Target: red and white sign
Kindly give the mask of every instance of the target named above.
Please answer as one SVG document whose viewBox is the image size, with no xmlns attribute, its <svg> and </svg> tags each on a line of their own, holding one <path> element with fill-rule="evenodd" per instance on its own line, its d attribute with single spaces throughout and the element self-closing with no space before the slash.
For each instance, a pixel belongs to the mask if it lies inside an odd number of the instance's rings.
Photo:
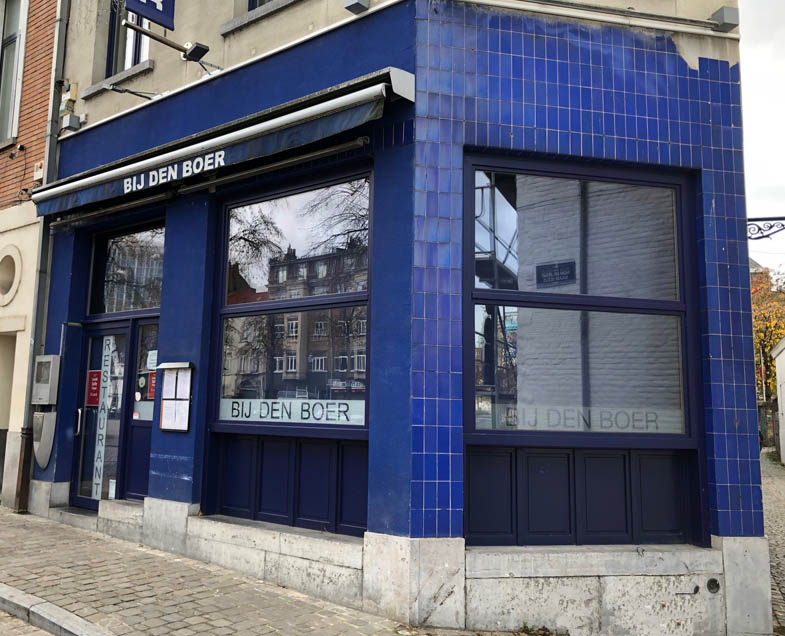
<svg viewBox="0 0 785 636">
<path fill-rule="evenodd" d="M 95 407 L 99 406 L 100 398 L 101 370 L 95 370 L 93 371 L 88 371 L 87 380 L 87 384 L 85 406 L 90 407 Z"/>
<path fill-rule="evenodd" d="M 156 381 L 156 372 L 152 372 L 148 374 L 147 391 L 147 399 L 152 401 L 155 397 Z"/>
</svg>

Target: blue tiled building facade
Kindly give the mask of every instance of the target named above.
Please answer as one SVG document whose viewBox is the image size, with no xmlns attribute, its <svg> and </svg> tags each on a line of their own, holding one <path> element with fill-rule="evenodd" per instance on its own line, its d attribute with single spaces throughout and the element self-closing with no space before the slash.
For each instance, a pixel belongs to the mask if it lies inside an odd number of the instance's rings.
<svg viewBox="0 0 785 636">
<path fill-rule="evenodd" d="M 417 156 L 415 182 L 415 247 L 413 339 L 413 429 L 412 536 L 462 536 L 464 494 L 461 381 L 461 323 L 457 308 L 462 304 L 460 279 L 463 235 L 463 154 L 466 147 L 486 150 L 691 169 L 697 172 L 696 210 L 705 435 L 711 532 L 723 536 L 763 536 L 763 524 L 746 236 L 739 67 L 722 60 L 701 58 L 698 68 L 690 68 L 668 35 L 491 10 L 461 3 L 417 2 Z"/>
<path fill-rule="evenodd" d="M 668 32 L 489 6 L 495 2 L 400 0 L 292 46 L 226 71 L 64 138 L 59 143 L 59 181 L 36 192 L 37 210 L 51 229 L 51 256 L 44 353 L 62 355 L 54 448 L 48 465 L 34 467 L 35 492 L 67 492 L 69 504 L 95 509 L 107 498 L 144 500 L 144 537 L 168 536 L 163 549 L 185 551 L 186 537 L 169 540 L 176 515 L 238 517 L 359 537 L 362 575 L 351 602 L 414 623 L 497 630 L 493 606 L 506 593 L 476 591 L 494 580 L 478 563 L 492 546 L 591 545 L 678 544 L 702 565 L 694 572 L 668 560 L 630 572 L 595 570 L 546 575 L 557 581 L 554 597 L 568 597 L 571 577 L 628 577 L 704 577 L 677 581 L 679 591 L 723 577 L 736 584 L 716 553 L 734 548 L 733 539 L 764 537 L 745 214 L 739 65 L 693 53 L 712 49 Z M 566 229 L 542 210 L 533 216 L 544 234 L 515 245 L 530 274 L 511 268 L 505 285 L 485 285 L 476 240 L 481 212 L 480 180 L 500 176 L 518 242 L 528 191 L 550 183 L 546 208 L 561 206 L 553 192 L 573 188 L 581 221 Z M 650 262 L 667 269 L 666 295 L 586 288 L 589 199 L 596 185 L 623 185 L 632 194 L 611 210 L 614 224 L 601 232 L 605 273 L 647 263 L 635 273 L 644 289 Z M 157 298 L 106 310 L 103 270 L 119 240 L 156 259 Z M 348 186 L 352 194 L 350 240 L 313 254 L 300 239 L 308 224 L 292 222 L 281 210 L 331 209 L 330 189 Z M 86 441 L 97 429 L 98 379 L 103 371 L 135 378 L 117 390 L 110 420 L 116 431 L 111 480 L 89 473 L 103 447 Z M 282 222 L 281 254 L 231 250 L 238 223 L 267 216 Z M 189 370 L 189 415 L 173 429 L 164 419 L 164 364 Z M 564 430 L 519 426 L 519 411 L 532 408 L 564 418 Z M 550 388 L 524 379 L 556 377 L 562 364 L 581 371 L 563 376 L 564 397 L 521 396 Z M 626 423 L 610 432 L 592 430 L 592 416 L 614 401 Z M 432 584 L 447 596 L 431 612 L 426 601 L 396 598 Z M 572 232 L 582 241 L 572 256 L 539 253 Z M 560 355 L 524 359 L 525 339 L 551 343 Z M 498 577 L 500 589 L 539 577 L 510 568 Z M 418 565 L 415 545 L 431 546 L 433 563 Z M 642 255 L 648 242 L 668 252 L 663 260 Z M 666 223 L 661 238 L 646 224 L 659 213 Z M 574 333 L 567 338 L 555 327 L 573 316 Z M 478 414 L 493 399 L 493 426 Z M 593 405 L 593 392 L 604 380 L 612 385 Z M 525 609 L 529 587 L 510 592 Z M 93 353 L 100 344 L 114 352 L 103 359 Z M 308 420 L 316 408 L 333 420 Z M 499 350 L 514 361 L 501 370 Z M 676 421 L 660 431 L 657 417 Z"/>
</svg>

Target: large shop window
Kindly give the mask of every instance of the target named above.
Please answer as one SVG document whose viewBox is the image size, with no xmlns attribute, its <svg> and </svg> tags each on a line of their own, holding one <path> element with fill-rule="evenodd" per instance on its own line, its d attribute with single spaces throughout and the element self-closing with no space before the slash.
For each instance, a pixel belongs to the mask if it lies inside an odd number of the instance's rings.
<svg viewBox="0 0 785 636">
<path fill-rule="evenodd" d="M 250 203 L 231 208 L 228 213 L 227 279 L 223 326 L 222 376 L 219 420 L 231 422 L 253 422 L 270 425 L 365 427 L 367 380 L 366 354 L 367 344 L 366 328 L 368 276 L 369 180 L 363 178 L 268 200 Z"/>
<path fill-rule="evenodd" d="M 687 283 L 678 180 L 672 185 L 587 177 L 574 178 L 511 169 L 474 169 L 473 261 L 473 327 L 469 346 L 473 356 L 474 402 L 469 418 L 467 460 L 467 539 L 477 543 L 587 543 L 686 540 L 694 535 L 694 517 L 671 502 L 690 500 L 697 446 L 690 406 L 697 397 L 688 390 L 692 315 L 684 294 Z"/>
<path fill-rule="evenodd" d="M 165 229 L 161 226 L 123 234 L 97 237 L 95 241 L 90 309 L 91 314 L 113 313 L 156 308 L 160 307 L 162 290 L 164 243 Z"/>
</svg>

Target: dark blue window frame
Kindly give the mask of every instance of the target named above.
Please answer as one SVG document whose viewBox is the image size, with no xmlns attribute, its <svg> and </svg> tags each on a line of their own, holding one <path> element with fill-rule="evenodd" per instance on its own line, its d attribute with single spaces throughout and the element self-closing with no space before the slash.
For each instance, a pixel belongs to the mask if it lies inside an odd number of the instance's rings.
<svg viewBox="0 0 785 636">
<path fill-rule="evenodd" d="M 261 6 L 265 3 L 265 0 L 249 0 L 248 6 L 248 10 L 250 11 L 255 9 Z"/>
<path fill-rule="evenodd" d="M 90 235 L 91 249 L 90 264 L 85 293 L 85 314 L 81 321 L 84 328 L 82 336 L 82 353 L 78 369 L 79 387 L 78 396 L 84 396 L 88 361 L 87 352 L 90 337 L 121 331 L 129 334 L 126 346 L 127 369 L 135 369 L 136 363 L 132 359 L 137 348 L 140 327 L 160 323 L 160 307 L 155 307 L 110 313 L 97 313 L 91 312 L 96 287 L 104 281 L 98 280 L 96 268 L 104 258 L 96 253 L 104 249 L 107 241 L 112 238 L 151 229 L 165 228 L 165 210 L 156 206 L 140 210 L 119 221 L 110 217 L 99 220 L 85 230 L 78 230 Z M 127 451 L 130 426 L 124 425 L 121 433 L 117 472 L 117 499 L 138 498 L 137 494 L 128 492 L 127 487 L 130 480 L 130 471 L 136 469 L 130 463 Z M 122 422 L 130 423 L 133 402 L 134 382 L 125 380 L 123 390 Z M 77 500 L 81 506 L 97 509 L 98 501 L 75 496 L 78 479 L 78 461 L 74 461 L 71 468 L 71 498 Z"/>
<path fill-rule="evenodd" d="M 634 461 L 637 452 L 691 452 L 696 460 L 694 473 L 684 481 L 691 486 L 684 496 L 697 504 L 698 512 L 691 521 L 689 539 L 704 546 L 709 544 L 706 462 L 704 446 L 702 367 L 699 312 L 696 222 L 694 213 L 696 197 L 695 175 L 689 172 L 586 163 L 573 161 L 466 154 L 464 164 L 464 375 L 463 384 L 464 406 L 464 440 L 469 462 L 470 448 L 517 448 L 521 451 L 528 449 L 564 449 L 572 453 L 605 449 L 631 453 Z M 511 431 L 477 430 L 475 414 L 474 313 L 477 304 L 492 304 L 537 308 L 668 315 L 679 316 L 681 323 L 685 434 L 671 434 Z M 474 239 L 475 173 L 481 170 L 672 188 L 676 195 L 676 228 L 679 286 L 681 295 L 678 301 L 647 300 L 474 288 Z M 481 537 L 472 543 L 515 543 L 515 537 Z M 465 489 L 467 518 L 471 507 L 468 484 Z M 560 543 L 559 539 L 546 538 L 543 543 Z M 519 517 L 520 511 L 511 510 L 511 518 Z M 633 499 L 630 506 L 637 508 L 640 504 Z M 576 491 L 571 491 L 570 496 L 575 501 Z M 467 540 L 471 539 L 467 522 Z"/>
<path fill-rule="evenodd" d="M 219 234 L 221 242 L 218 252 L 217 285 L 216 289 L 218 310 L 214 327 L 215 338 L 212 354 L 214 372 L 210 380 L 213 387 L 220 387 L 223 352 L 224 322 L 226 318 L 272 314 L 297 311 L 336 309 L 369 304 L 372 279 L 373 219 L 373 204 L 374 190 L 373 173 L 369 165 L 364 165 L 354 169 L 336 170 L 322 177 L 300 178 L 293 184 L 284 177 L 285 185 L 273 186 L 254 196 L 237 197 L 225 200 L 222 205 L 221 229 Z M 231 305 L 227 304 L 229 212 L 234 207 L 267 201 L 353 180 L 366 177 L 369 181 L 368 281 L 365 291 L 247 303 Z M 216 397 L 209 406 L 212 415 L 209 430 L 214 433 L 295 437 L 318 437 L 348 440 L 368 440 L 368 417 L 372 391 L 370 385 L 366 383 L 365 422 L 363 427 L 356 426 L 321 424 L 304 425 L 297 423 L 268 424 L 263 422 L 242 422 L 221 420 L 219 414 L 220 399 Z M 366 365 L 370 363 L 372 340 L 371 322 L 369 311 L 366 316 Z"/>
</svg>

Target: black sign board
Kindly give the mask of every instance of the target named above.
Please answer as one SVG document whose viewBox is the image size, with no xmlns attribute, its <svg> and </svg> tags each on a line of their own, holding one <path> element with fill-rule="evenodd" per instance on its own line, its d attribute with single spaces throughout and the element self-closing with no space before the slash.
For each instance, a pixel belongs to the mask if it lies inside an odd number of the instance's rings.
<svg viewBox="0 0 785 636">
<path fill-rule="evenodd" d="M 576 261 L 567 261 L 565 262 L 546 264 L 536 266 L 536 284 L 537 288 L 547 288 L 571 284 L 576 282 Z"/>
</svg>

